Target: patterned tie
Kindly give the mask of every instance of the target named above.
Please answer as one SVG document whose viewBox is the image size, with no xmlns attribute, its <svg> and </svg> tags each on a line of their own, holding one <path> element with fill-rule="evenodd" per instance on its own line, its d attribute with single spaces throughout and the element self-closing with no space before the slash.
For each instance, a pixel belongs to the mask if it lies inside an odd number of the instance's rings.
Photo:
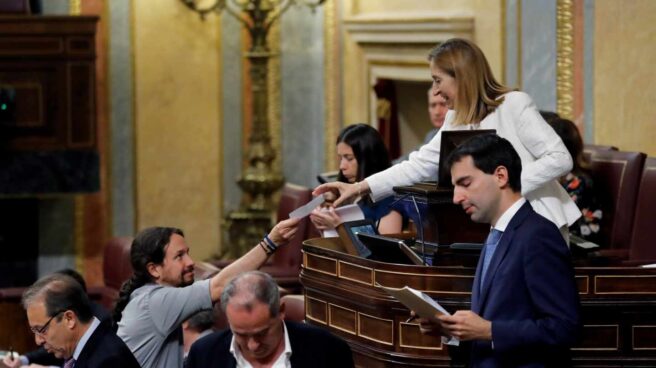
<svg viewBox="0 0 656 368">
<path fill-rule="evenodd" d="M 63 368 L 73 368 L 75 365 L 75 360 L 74 358 L 70 358 L 64 362 Z"/>
<path fill-rule="evenodd" d="M 492 229 L 487 238 L 485 244 L 485 251 L 483 263 L 480 286 L 482 292 L 482 288 L 488 268 L 496 248 L 501 237 L 504 232 L 494 229 Z"/>
</svg>

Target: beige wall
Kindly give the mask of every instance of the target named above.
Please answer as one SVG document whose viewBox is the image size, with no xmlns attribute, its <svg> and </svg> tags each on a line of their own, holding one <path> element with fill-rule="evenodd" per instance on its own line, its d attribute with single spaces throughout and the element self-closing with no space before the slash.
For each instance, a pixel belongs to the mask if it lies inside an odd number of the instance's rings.
<svg viewBox="0 0 656 368">
<path fill-rule="evenodd" d="M 594 6 L 595 11 L 594 58 L 594 121 L 595 143 L 616 145 L 622 150 L 645 152 L 652 156 L 656 155 L 656 83 L 656 69 L 653 64 L 656 57 L 656 28 L 653 23 L 656 12 L 656 0 L 596 0 Z"/>
<path fill-rule="evenodd" d="M 429 16 L 437 16 L 446 18 L 459 17 L 471 17 L 474 21 L 474 40 L 482 49 L 486 55 L 497 78 L 503 79 L 500 71 L 504 70 L 502 41 L 503 35 L 502 28 L 503 0 L 464 0 L 460 1 L 440 0 L 343 0 L 343 17 L 347 19 L 354 17 L 365 17 L 379 19 L 392 18 L 396 19 L 401 18 L 414 19 Z M 368 85 L 367 74 L 367 67 L 361 47 L 354 41 L 346 30 L 343 34 L 344 42 L 343 57 L 344 81 L 348 81 L 344 86 L 343 93 L 344 109 L 343 120 L 344 124 L 367 121 L 369 106 L 367 96 L 369 90 L 356 87 Z M 426 81 L 430 81 L 428 66 L 426 63 Z"/>
<path fill-rule="evenodd" d="M 134 23 L 134 61 L 137 198 L 137 230 L 156 225 L 175 226 L 184 229 L 195 260 L 203 260 L 218 250 L 220 217 L 220 149 L 221 136 L 219 59 L 220 45 L 219 18 L 211 15 L 204 22 L 177 1 L 161 1 L 155 6 L 149 1 L 134 1 L 133 5 Z"/>
</svg>

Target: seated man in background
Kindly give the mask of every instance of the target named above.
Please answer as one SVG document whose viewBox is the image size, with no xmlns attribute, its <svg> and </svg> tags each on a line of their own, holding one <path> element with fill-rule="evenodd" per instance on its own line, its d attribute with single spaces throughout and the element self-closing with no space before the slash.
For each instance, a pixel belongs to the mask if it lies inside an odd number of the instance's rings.
<svg viewBox="0 0 656 368">
<path fill-rule="evenodd" d="M 268 274 L 256 271 L 251 271 L 239 275 L 230 281 L 223 291 L 221 298 L 221 306 L 226 314 L 230 329 L 214 333 L 199 340 L 192 346 L 187 360 L 188 368 L 217 367 L 281 367 L 346 368 L 354 366 L 351 350 L 347 343 L 323 329 L 301 323 L 285 321 L 285 305 L 280 303 L 278 286 Z"/>
<path fill-rule="evenodd" d="M 189 352 L 191 345 L 197 340 L 212 333 L 214 325 L 214 310 L 203 310 L 193 315 L 182 324 L 184 348 L 184 355 L 186 359 Z"/>
<path fill-rule="evenodd" d="M 238 273 L 259 268 L 277 248 L 288 242 L 296 233 L 300 218 L 280 221 L 263 240 L 242 257 L 236 260 L 209 279 L 194 282 L 194 263 L 189 254 L 190 249 L 185 240 L 183 232 L 179 229 L 166 227 L 154 227 L 145 229 L 137 234 L 131 246 L 131 260 L 133 275 L 122 286 L 113 317 L 118 326 L 117 334 L 128 346 L 142 366 L 152 368 L 162 368 L 183 367 L 184 357 L 182 335 L 182 323 L 198 311 L 212 308 L 213 303 L 219 300 L 224 285 Z"/>
<path fill-rule="evenodd" d="M 17 359 L 10 359 L 7 355 L 3 361 L 6 367 L 13 368 L 27 366 L 34 368 L 47 366 L 52 367 L 61 367 L 65 360 L 58 358 L 53 354 L 46 351 L 44 347 L 40 347 L 35 350 L 22 355 Z M 86 283 L 83 277 L 76 270 L 66 268 L 55 272 L 55 274 L 67 275 L 71 277 L 79 283 L 85 293 L 87 293 Z M 94 302 L 91 302 L 91 307 L 93 315 L 101 321 L 111 323 L 111 318 L 109 313 L 100 305 Z"/>
<path fill-rule="evenodd" d="M 472 310 L 461 310 L 452 315 L 436 315 L 439 324 L 423 319 L 418 320 L 423 333 L 451 335 L 463 341 L 472 341 L 470 367 L 567 367 L 571 365 L 568 349 L 578 341 L 580 329 L 578 293 L 568 247 L 559 230 L 552 222 L 537 214 L 521 194 L 521 160 L 511 144 L 505 139 L 493 134 L 487 134 L 472 138 L 457 148 L 448 159 L 454 187 L 453 203 L 460 204 L 473 221 L 490 224 L 492 228 L 481 254 L 473 285 L 471 304 Z"/>
<path fill-rule="evenodd" d="M 35 283 L 23 294 L 22 303 L 27 313 L 27 317 L 31 330 L 34 334 L 36 342 L 58 358 L 65 360 L 64 368 L 140 367 L 138 362 L 123 341 L 117 337 L 108 321 L 102 322 L 93 315 L 90 301 L 79 283 L 69 276 L 54 273 L 39 280 Z"/>
</svg>

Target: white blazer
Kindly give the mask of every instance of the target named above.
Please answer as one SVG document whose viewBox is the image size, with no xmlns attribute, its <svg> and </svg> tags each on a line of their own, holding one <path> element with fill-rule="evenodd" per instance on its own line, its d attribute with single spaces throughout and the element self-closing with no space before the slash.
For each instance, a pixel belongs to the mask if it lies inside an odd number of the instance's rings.
<svg viewBox="0 0 656 368">
<path fill-rule="evenodd" d="M 530 96 L 523 92 L 510 92 L 504 95 L 504 102 L 492 113 L 487 116 L 480 123 L 457 126 L 453 126 L 454 111 L 449 111 L 446 116 L 444 125 L 431 141 L 409 156 L 409 159 L 371 176 L 366 179 L 371 191 L 371 196 L 374 201 L 393 194 L 392 187 L 408 185 L 434 177 L 438 168 L 442 130 L 453 130 L 495 129 L 498 135 L 508 140 L 516 150 L 522 162 L 522 173 L 521 177 L 522 195 L 529 201 L 536 212 L 556 224 L 559 228 L 571 225 L 581 216 L 581 212 L 556 179 L 572 170 L 572 159 L 562 140 L 540 115 Z"/>
</svg>

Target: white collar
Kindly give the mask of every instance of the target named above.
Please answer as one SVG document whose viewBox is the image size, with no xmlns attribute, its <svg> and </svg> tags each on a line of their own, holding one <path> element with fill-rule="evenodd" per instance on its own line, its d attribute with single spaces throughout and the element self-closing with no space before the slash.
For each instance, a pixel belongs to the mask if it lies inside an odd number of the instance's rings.
<svg viewBox="0 0 656 368">
<path fill-rule="evenodd" d="M 284 350 L 277 358 L 271 367 L 291 367 L 289 362 L 292 352 L 291 346 L 289 338 L 288 331 L 285 323 L 283 321 L 284 336 L 284 340 L 285 346 Z M 230 352 L 234 357 L 237 363 L 236 368 L 252 368 L 252 366 L 243 356 L 240 350 L 233 333 L 233 335 L 230 346 Z"/>
<path fill-rule="evenodd" d="M 97 328 L 101 322 L 94 316 L 91 323 L 86 331 L 78 342 L 74 351 L 73 358 L 77 361 L 81 352 L 93 333 Z"/>
<path fill-rule="evenodd" d="M 495 224 L 491 227 L 504 233 L 509 223 L 525 202 L 526 204 L 526 199 L 523 197 L 521 197 L 508 208 L 499 218 Z"/>
</svg>

